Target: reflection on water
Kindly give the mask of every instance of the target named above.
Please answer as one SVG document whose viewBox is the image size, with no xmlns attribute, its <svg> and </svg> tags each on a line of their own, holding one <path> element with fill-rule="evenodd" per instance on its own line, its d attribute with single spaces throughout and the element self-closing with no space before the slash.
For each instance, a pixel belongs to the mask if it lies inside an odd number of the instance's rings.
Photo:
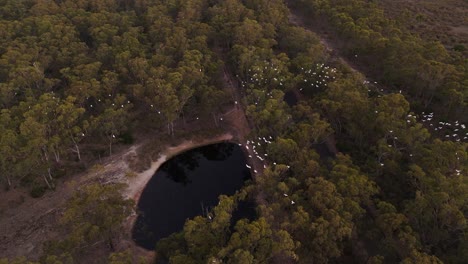
<svg viewBox="0 0 468 264">
<path fill-rule="evenodd" d="M 223 161 L 232 155 L 234 148 L 235 144 L 215 144 L 196 149 L 180 154 L 173 158 L 168 162 L 164 163 L 160 169 L 160 171 L 165 172 L 167 177 L 171 178 L 174 182 L 180 183 L 184 185 L 190 183 L 189 173 L 194 171 L 200 167 L 199 160 L 218 161 Z"/>
<path fill-rule="evenodd" d="M 250 172 L 245 166 L 246 161 L 242 151 L 237 144 L 221 143 L 194 149 L 176 156 L 162 165 L 149 182 L 145 188 L 138 203 L 139 214 L 133 229 L 133 238 L 137 244 L 152 251 L 158 240 L 182 229 L 186 219 L 203 214 L 218 203 L 218 196 L 222 194 L 231 195 L 241 188 L 245 180 L 250 178 Z M 239 203 L 239 209 L 233 215 L 233 220 L 239 219 L 245 215 L 252 215 L 254 203 Z"/>
<path fill-rule="evenodd" d="M 283 99 L 290 107 L 294 106 L 298 103 L 298 99 L 295 93 L 291 90 L 287 92 L 286 92 Z"/>
</svg>

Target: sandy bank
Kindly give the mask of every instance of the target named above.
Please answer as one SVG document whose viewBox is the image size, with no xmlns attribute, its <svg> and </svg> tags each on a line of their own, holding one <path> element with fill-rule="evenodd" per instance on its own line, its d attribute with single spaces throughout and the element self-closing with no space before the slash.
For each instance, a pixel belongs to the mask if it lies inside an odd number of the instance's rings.
<svg viewBox="0 0 468 264">
<path fill-rule="evenodd" d="M 166 161 L 172 157 L 178 154 L 194 148 L 200 147 L 205 145 L 212 144 L 220 142 L 232 140 L 233 136 L 228 133 L 212 138 L 200 141 L 185 141 L 178 145 L 173 147 L 169 147 L 164 151 L 160 155 L 158 159 L 152 163 L 150 168 L 140 173 L 135 177 L 128 180 L 128 187 L 124 195 L 128 198 L 138 201 L 141 194 L 146 185 L 151 178 L 160 166 Z"/>
</svg>

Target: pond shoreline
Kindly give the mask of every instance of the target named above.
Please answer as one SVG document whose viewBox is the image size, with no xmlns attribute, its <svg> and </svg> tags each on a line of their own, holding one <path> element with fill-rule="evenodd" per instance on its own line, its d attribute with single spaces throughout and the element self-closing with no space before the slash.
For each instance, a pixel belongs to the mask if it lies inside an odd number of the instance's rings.
<svg viewBox="0 0 468 264">
<path fill-rule="evenodd" d="M 160 153 L 159 158 L 155 161 L 152 162 L 150 168 L 140 173 L 139 172 L 135 178 L 129 179 L 128 186 L 124 194 L 125 197 L 138 201 L 143 190 L 151 178 L 163 163 L 173 157 L 181 153 L 189 150 L 207 145 L 223 142 L 233 141 L 233 135 L 229 133 L 226 133 L 219 136 L 212 138 L 199 141 L 189 140 L 184 141 L 177 145 L 172 147 L 168 147 Z"/>
<path fill-rule="evenodd" d="M 123 195 L 127 198 L 135 201 L 134 208 L 135 212 L 124 223 L 124 238 L 120 245 L 125 248 L 131 248 L 133 252 L 145 258 L 152 259 L 155 255 L 155 251 L 151 250 L 147 250 L 137 245 L 132 238 L 132 230 L 138 215 L 136 212 L 139 199 L 145 187 L 156 172 L 164 162 L 177 155 L 195 148 L 223 142 L 231 142 L 235 143 L 234 136 L 230 133 L 225 133 L 218 136 L 211 138 L 198 141 L 190 140 L 186 140 L 175 146 L 164 147 L 164 150 L 159 155 L 158 159 L 152 162 L 150 168 L 140 173 L 136 176 L 128 180 L 128 186 Z"/>
</svg>

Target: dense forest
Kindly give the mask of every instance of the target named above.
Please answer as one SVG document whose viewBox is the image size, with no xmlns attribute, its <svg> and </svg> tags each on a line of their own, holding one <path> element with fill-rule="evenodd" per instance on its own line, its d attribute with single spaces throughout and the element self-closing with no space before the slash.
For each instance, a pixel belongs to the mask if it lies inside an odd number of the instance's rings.
<svg viewBox="0 0 468 264">
<path fill-rule="evenodd" d="M 187 121 L 202 118 L 217 124 L 219 113 L 239 102 L 252 130 L 249 139 L 268 138 L 272 143 L 256 149 L 266 157 L 266 169 L 234 196 L 222 196 L 210 216 L 199 216 L 187 221 L 182 231 L 162 240 L 156 246 L 156 264 L 163 260 L 175 263 L 465 263 L 468 258 L 468 164 L 466 123 L 468 115 L 468 62 L 462 51 L 448 51 L 440 42 L 422 38 L 410 31 L 407 26 L 389 17 L 373 0 L 303 0 L 297 1 L 261 0 L 0 0 L 0 174 L 2 183 L 8 190 L 20 186 L 30 189 L 34 197 L 57 188 L 57 180 L 84 170 L 102 156 L 112 155 L 116 145 L 132 142 L 138 131 L 158 131 L 175 138 Z M 108 240 L 111 251 L 122 221 L 131 213 L 132 203 L 118 195 L 124 186 L 94 184 L 78 190 L 69 201 L 60 223 L 68 235 L 61 240 L 48 242 L 38 263 L 79 263 L 82 256 L 91 254 L 95 241 Z M 323 27 L 342 41 L 339 45 L 344 56 L 355 58 L 373 82 L 332 56 L 321 43 L 319 36 L 289 21 L 291 11 L 297 12 Z M 255 199 L 257 216 L 254 220 L 240 219 L 232 228 L 231 217 L 238 202 L 250 198 Z M 103 257 L 107 263 L 131 263 L 136 259 L 128 250 Z M 337 154 L 319 155 L 317 148 L 325 142 L 336 142 Z M 233 94 L 225 85 L 225 74 L 232 76 L 237 90 Z M 298 104 L 289 104 L 283 99 L 287 92 L 297 94 Z M 25 257 L 0 263 L 30 263 Z"/>
</svg>

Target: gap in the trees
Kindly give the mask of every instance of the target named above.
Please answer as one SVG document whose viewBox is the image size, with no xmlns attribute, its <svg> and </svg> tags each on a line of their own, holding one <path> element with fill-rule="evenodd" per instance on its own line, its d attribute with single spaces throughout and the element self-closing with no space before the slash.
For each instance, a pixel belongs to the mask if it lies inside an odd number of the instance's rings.
<svg viewBox="0 0 468 264">
<path fill-rule="evenodd" d="M 190 150 L 176 156 L 165 162 L 148 183 L 144 190 L 138 203 L 139 214 L 132 231 L 133 240 L 140 246 L 149 250 L 153 250 L 157 242 L 161 239 L 167 237 L 171 234 L 182 230 L 186 219 L 193 218 L 199 215 L 206 215 L 218 202 L 219 194 L 232 195 L 243 186 L 245 181 L 251 178 L 250 171 L 245 167 L 246 159 L 242 150 L 238 145 L 230 143 L 219 143 Z M 233 224 L 241 218 L 253 219 L 255 203 L 248 201 L 239 202 L 238 209 L 233 213 L 232 220 Z"/>
</svg>

